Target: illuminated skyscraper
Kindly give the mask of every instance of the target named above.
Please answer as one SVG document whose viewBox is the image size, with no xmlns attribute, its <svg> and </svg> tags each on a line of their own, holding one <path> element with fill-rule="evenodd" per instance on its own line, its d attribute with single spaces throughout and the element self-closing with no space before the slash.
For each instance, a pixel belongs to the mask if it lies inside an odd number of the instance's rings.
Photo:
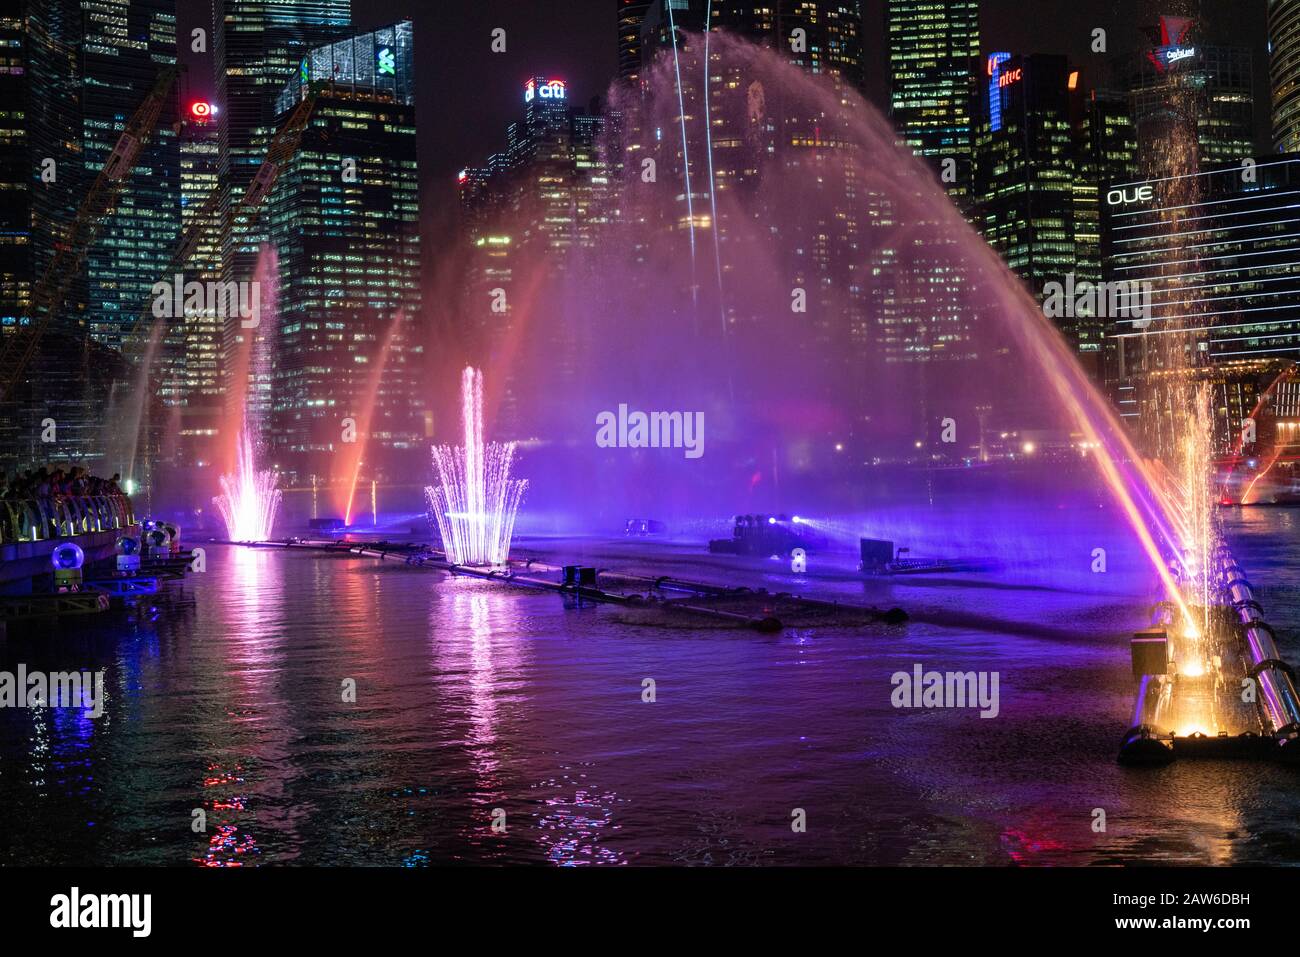
<svg viewBox="0 0 1300 957">
<path fill-rule="evenodd" d="M 1077 84 L 1084 95 L 1073 98 L 1074 120 L 1075 178 L 1073 182 L 1076 286 L 1083 283 L 1095 284 L 1103 280 L 1101 236 L 1102 222 L 1101 206 L 1112 184 L 1129 182 L 1138 175 L 1136 137 L 1128 98 L 1120 94 L 1099 90 L 1084 90 L 1081 78 Z M 1085 306 L 1075 317 L 1073 332 L 1080 359 L 1095 379 L 1103 380 L 1112 358 L 1105 353 L 1114 343 L 1107 335 L 1107 320 L 1094 315 L 1091 307 Z"/>
<path fill-rule="evenodd" d="M 0 126 L 0 334 L 8 337 L 25 318 L 34 286 L 54 253 L 55 243 L 64 238 L 76 207 L 67 200 L 84 188 L 81 164 L 81 78 L 79 54 L 81 15 L 78 0 L 42 3 L 8 1 L 0 15 L 0 113 L 4 119 Z M 84 397 L 82 355 L 85 336 L 81 323 L 85 299 L 84 271 L 70 286 L 65 307 L 56 316 L 24 379 L 0 411 L 0 466 L 6 471 L 44 460 L 91 452 L 96 437 L 94 424 L 80 403 Z M 40 442 L 35 424 L 50 416 L 65 426 L 54 449 Z"/>
<path fill-rule="evenodd" d="M 1126 181 L 1136 175 L 1136 139 L 1127 96 L 1087 88 L 1086 79 L 1061 56 L 1038 54 L 1019 56 L 998 52 L 985 56 L 977 123 L 974 191 L 971 221 L 1041 303 L 1050 295 L 1055 302 L 1048 312 L 1073 345 L 1083 366 L 1099 381 L 1103 378 L 1107 322 L 1088 297 L 1075 295 L 1102 281 L 1100 202 L 1110 183 Z"/>
<path fill-rule="evenodd" d="M 679 307 L 696 315 L 692 324 L 708 350 L 737 351 L 760 334 L 768 315 L 735 281 L 760 244 L 785 260 L 792 286 L 807 292 L 808 333 L 792 347 L 790 362 L 811 369 L 809 393 L 814 402 L 856 394 L 879 350 L 878 323 L 869 300 L 879 272 L 869 277 L 866 251 L 881 244 L 866 231 L 889 222 L 886 198 L 868 193 L 860 177 L 859 143 L 850 129 L 858 121 L 864 62 L 861 2 L 743 2 L 739 0 L 658 0 L 647 13 L 643 31 L 643 58 L 670 61 L 685 114 L 661 135 L 636 140 L 656 163 L 660 178 L 681 184 L 674 208 L 648 208 L 661 221 L 640 223 L 628 240 L 635 243 L 648 236 L 690 251 L 694 275 Z M 730 51 L 720 39 L 709 45 L 698 35 L 706 31 L 739 35 L 821 80 L 840 95 L 838 108 L 816 107 L 810 97 L 785 97 L 778 77 L 749 75 L 744 51 Z M 819 447 L 851 441 L 866 408 L 854 407 Z M 797 214 L 788 209 L 790 183 L 808 195 Z M 637 222 L 643 212 L 628 203 L 621 212 Z M 767 224 L 767 235 L 753 231 L 755 220 Z M 626 125 L 635 130 L 640 121 L 632 116 Z"/>
<path fill-rule="evenodd" d="M 0 333 L 8 334 L 27 308 L 30 298 L 34 265 L 32 261 L 32 220 L 29 157 L 30 133 L 27 129 L 30 75 L 30 59 L 25 26 L 19 10 L 6 9 L 0 17 Z"/>
<path fill-rule="evenodd" d="M 851 276 L 864 198 L 856 194 L 852 176 L 854 144 L 842 133 L 853 118 L 852 91 L 861 91 L 864 59 L 861 4 L 853 0 L 785 0 L 772 4 L 741 0 L 658 0 L 646 15 L 643 57 L 702 57 L 704 48 L 693 35 L 706 29 L 733 33 L 769 48 L 794 65 L 826 79 L 841 95 L 841 112 L 832 116 L 810 109 L 804 116 L 788 110 L 778 92 L 753 83 L 738 62 L 723 63 L 716 53 L 711 54 L 707 100 L 695 70 L 682 71 L 681 85 L 687 112 L 680 136 L 663 136 L 655 145 L 658 164 L 692 185 L 679 199 L 682 209 L 667 226 L 684 237 L 689 233 L 700 248 L 709 248 L 716 230 L 723 273 L 729 271 L 730 221 L 739 207 L 724 201 L 726 192 L 744 193 L 750 201 L 745 217 L 762 214 L 762 164 L 755 156 L 776 155 L 784 167 L 806 170 L 806 182 L 841 194 L 812 207 L 827 211 L 828 221 L 772 221 L 773 230 L 783 230 L 782 247 L 801 251 L 806 261 L 798 265 L 796 281 L 810 289 L 861 289 Z M 864 321 L 854 306 L 848 315 L 830 308 L 809 310 L 836 327 L 820 330 L 817 338 L 826 341 L 862 332 Z M 721 305 L 727 327 L 742 335 L 751 318 L 736 310 L 723 294 Z M 748 100 L 745 111 L 735 108 L 739 97 Z"/>
<path fill-rule="evenodd" d="M 711 29 L 729 30 L 778 50 L 792 62 L 814 74 L 828 76 L 860 91 L 863 81 L 862 4 L 857 0 L 780 0 L 756 3 L 751 0 L 714 0 L 709 16 Z"/>
<path fill-rule="evenodd" d="M 511 344 L 518 345 L 518 298 L 557 295 L 565 283 L 573 280 L 574 250 L 593 250 L 603 237 L 612 186 L 608 170 L 599 152 L 599 140 L 606 127 L 606 116 L 570 104 L 571 90 L 564 78 L 541 74 L 528 79 L 520 90 L 520 117 L 507 127 L 505 151 L 492 156 L 484 166 L 464 169 L 458 179 L 461 213 L 461 240 L 469 246 L 462 314 L 467 320 L 471 353 L 496 376 L 496 423 L 507 430 L 519 427 L 516 371 L 506 358 Z M 565 324 L 545 344 L 548 365 L 558 382 L 570 381 L 576 372 L 578 332 Z"/>
<path fill-rule="evenodd" d="M 885 8 L 892 121 L 903 142 L 942 171 L 943 160 L 955 160 L 955 178 L 944 182 L 951 195 L 964 196 L 970 192 L 971 168 L 974 129 L 971 111 L 977 99 L 975 65 L 980 53 L 979 0 L 886 0 Z"/>
<path fill-rule="evenodd" d="M 319 96 L 298 150 L 284 166 L 272 194 L 265 225 L 279 255 L 278 338 L 271 378 L 271 448 L 279 465 L 301 478 L 344 442 L 345 418 L 363 429 L 367 400 L 378 375 L 375 405 L 369 424 L 371 467 L 384 450 L 415 451 L 423 433 L 420 370 L 423 341 L 419 331 L 419 218 L 412 24 L 405 21 L 313 49 L 277 99 L 277 117 L 286 116 L 318 80 L 334 81 Z M 387 352 L 383 373 L 372 372 Z"/>
<path fill-rule="evenodd" d="M 980 45 L 978 0 L 886 0 L 883 6 L 890 103 L 890 119 L 900 141 L 927 162 L 947 193 L 964 211 L 971 204 L 976 95 Z M 896 232 L 902 239 L 881 245 L 871 269 L 876 278 L 872 307 L 879 350 L 887 363 L 907 367 L 919 394 L 925 395 L 929 364 L 965 363 L 975 357 L 975 316 L 971 308 L 973 281 L 956 239 L 940 221 L 901 223 L 895 203 L 883 196 L 880 223 L 887 237 Z"/>
<path fill-rule="evenodd" d="M 187 306 L 183 320 L 174 323 L 174 336 L 179 339 L 178 375 L 171 381 L 164 381 L 164 401 L 181 407 L 180 437 L 182 458 L 188 463 L 213 462 L 222 408 L 222 350 L 223 322 L 215 308 L 194 309 Z M 220 186 L 223 161 L 220 145 L 220 112 L 213 116 L 214 105 L 203 100 L 188 104 L 189 115 L 181 130 L 180 158 L 181 176 L 182 228 L 189 230 L 199 209 Z M 186 281 L 217 282 L 222 280 L 226 220 L 218 216 L 209 220 L 190 259 L 181 266 Z"/>
<path fill-rule="evenodd" d="M 225 102 L 220 106 L 225 110 L 232 198 L 241 197 L 264 159 L 266 148 L 276 129 L 276 104 L 286 83 L 299 71 L 306 52 L 343 36 L 351 26 L 350 0 L 220 0 L 225 5 L 223 26 Z M 259 242 L 265 237 L 264 229 L 258 227 L 233 234 L 235 250 L 231 279 L 244 280 L 251 276 Z"/>
<path fill-rule="evenodd" d="M 1158 452 L 1178 452 L 1185 433 L 1172 411 L 1178 408 L 1179 388 L 1189 371 L 1212 388 L 1216 447 L 1221 453 L 1239 449 L 1242 419 L 1259 413 L 1259 448 L 1272 446 L 1277 417 L 1295 417 L 1294 384 L 1278 389 L 1271 403 L 1255 405 L 1274 378 L 1300 355 L 1300 287 L 1294 265 L 1300 255 L 1300 201 L 1300 156 L 1257 156 L 1252 181 L 1244 181 L 1239 160 L 1193 174 L 1140 179 L 1112 187 L 1103 205 L 1106 279 L 1142 283 L 1151 291 L 1149 316 L 1113 318 L 1109 333 L 1115 348 L 1110 375 L 1122 417 L 1129 419 L 1146 448 Z"/>
<path fill-rule="evenodd" d="M 1039 297 L 1046 283 L 1062 281 L 1066 274 L 1075 272 L 1076 262 L 1074 204 L 1074 185 L 1078 177 L 1071 120 L 1071 76 L 1078 83 L 1064 56 L 1038 54 L 1018 56 L 996 53 L 987 56 L 976 146 L 973 222 L 988 242 Z"/>
<path fill-rule="evenodd" d="M 121 348 L 124 331 L 131 329 L 166 267 L 180 228 L 180 187 L 177 121 L 174 96 L 167 103 L 118 203 L 88 254 L 85 323 L 92 338 L 108 346 Z M 104 0 L 82 0 L 81 76 L 81 153 L 86 187 L 103 166 L 126 124 L 154 83 L 161 68 L 176 63 L 175 0 L 140 0 L 127 4 Z"/>
<path fill-rule="evenodd" d="M 634 81 L 639 77 L 642 66 L 641 33 L 646 13 L 654 0 L 616 0 L 618 7 L 618 50 L 619 74 L 621 78 Z"/>
<path fill-rule="evenodd" d="M 1161 16 L 1158 24 L 1148 29 L 1149 44 L 1124 60 L 1120 69 L 1131 98 L 1140 155 L 1159 163 L 1166 160 L 1171 149 L 1187 154 L 1180 162 L 1185 171 L 1249 157 L 1254 154 L 1254 94 L 1251 49 L 1210 45 L 1198 36 L 1195 21 L 1185 17 Z"/>
<path fill-rule="evenodd" d="M 277 102 L 287 82 L 301 71 L 303 58 L 311 50 L 347 35 L 351 26 L 350 0 L 217 0 L 221 16 L 222 73 L 218 90 L 225 119 L 222 125 L 224 162 L 228 167 L 228 195 L 224 210 L 227 221 L 223 267 L 225 281 L 250 281 L 255 273 L 259 251 L 269 235 L 265 208 L 258 216 L 237 223 L 230 217 L 258 171 L 277 128 Z M 242 366 L 232 358 L 243 348 L 248 331 L 229 321 L 223 331 L 223 362 L 226 373 Z M 247 387 L 249 406 L 255 416 L 265 414 L 271 384 L 255 370 Z M 268 347 L 263 338 L 265 330 L 254 330 L 251 352 L 263 351 Z M 245 387 L 225 384 L 231 400 L 244 394 Z"/>
<path fill-rule="evenodd" d="M 1269 0 L 1269 28 L 1270 70 L 1272 93 L 1273 138 L 1277 152 L 1300 153 L 1300 0 Z"/>
<path fill-rule="evenodd" d="M 1200 172 L 1190 185 L 1182 178 L 1143 179 L 1115 186 L 1105 202 L 1106 278 L 1150 282 L 1153 288 L 1150 322 L 1122 318 L 1112 322 L 1112 334 L 1122 340 L 1117 373 L 1120 378 L 1158 370 L 1169 361 L 1158 345 L 1169 336 L 1186 342 L 1185 364 L 1194 365 L 1263 357 L 1294 358 L 1300 354 L 1300 286 L 1294 264 L 1300 256 L 1300 203 L 1295 198 L 1300 190 L 1300 157 L 1258 157 L 1253 181 L 1245 182 L 1238 161 Z"/>
<path fill-rule="evenodd" d="M 128 4 L 102 0 L 8 0 L 0 11 L 0 36 L 5 64 L 0 110 L 8 114 L 0 140 L 6 185 L 0 207 L 0 315 L 5 333 L 11 332 L 28 306 L 33 289 L 67 235 L 79 205 L 162 70 L 176 62 L 175 0 L 142 0 Z M 24 410 L 2 412 L 4 453 L 17 449 L 26 462 L 55 458 L 94 459 L 103 453 L 101 423 L 111 375 L 121 372 L 116 351 L 149 299 L 151 288 L 163 272 L 180 224 L 179 159 L 174 98 L 169 98 L 122 189 L 113 213 L 104 221 L 79 273 L 69 280 L 67 290 L 13 399 Z M 48 416 L 60 423 L 56 446 L 44 448 L 31 430 L 19 427 Z"/>
</svg>

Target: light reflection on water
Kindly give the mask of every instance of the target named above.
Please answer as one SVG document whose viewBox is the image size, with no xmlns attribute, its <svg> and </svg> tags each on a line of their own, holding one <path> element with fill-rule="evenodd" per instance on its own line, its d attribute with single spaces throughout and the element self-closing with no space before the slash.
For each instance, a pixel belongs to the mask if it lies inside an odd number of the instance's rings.
<svg viewBox="0 0 1300 957">
<path fill-rule="evenodd" d="M 606 608 L 565 611 L 557 597 L 355 558 L 213 547 L 206 573 L 166 592 L 157 622 L 118 620 L 79 640 L 10 641 L 1 652 L 5 668 L 107 668 L 108 712 L 97 723 L 71 712 L 0 711 L 0 801 L 10 822 L 0 860 L 172 865 L 531 863 L 548 864 L 1107 864 L 1149 860 L 1192 863 L 1295 862 L 1300 856 L 1296 773 L 1267 765 L 1186 763 L 1155 770 L 1120 769 L 1113 757 L 1132 703 L 1125 637 L 1144 622 L 1144 596 L 919 582 L 864 583 L 850 574 L 809 575 L 804 588 L 925 611 L 961 611 L 954 623 L 918 621 L 898 630 L 796 628 L 777 636 L 714 629 L 695 632 L 630 624 Z M 1255 511 L 1229 521 L 1287 655 L 1294 659 L 1300 576 L 1291 513 Z M 893 711 L 888 676 L 917 662 L 927 667 L 998 670 L 1002 676 L 1002 715 L 987 722 L 970 713 Z M 685 551 L 652 568 L 716 580 L 722 571 Z M 807 810 L 808 832 L 791 833 L 793 808 Z M 657 702 L 640 701 L 645 676 L 657 680 Z M 206 833 L 190 828 L 195 808 L 207 812 Z M 1107 832 L 1092 831 L 1095 808 L 1106 810 Z M 356 680 L 356 703 L 343 701 L 343 680 Z M 491 829 L 496 808 L 505 810 L 505 834 Z"/>
</svg>

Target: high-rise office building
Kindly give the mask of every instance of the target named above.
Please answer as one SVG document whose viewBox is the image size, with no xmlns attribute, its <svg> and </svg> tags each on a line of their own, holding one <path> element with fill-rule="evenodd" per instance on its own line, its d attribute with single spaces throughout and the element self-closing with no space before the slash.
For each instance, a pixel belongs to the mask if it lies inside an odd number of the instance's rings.
<svg viewBox="0 0 1300 957">
<path fill-rule="evenodd" d="M 150 297 L 153 284 L 161 279 L 180 231 L 179 148 L 175 97 L 169 97 L 151 137 L 140 155 L 112 215 L 105 222 L 87 256 L 86 327 L 95 341 L 119 349 Z M 161 69 L 176 63 L 176 0 L 138 0 L 129 4 L 105 0 L 82 0 L 81 77 L 81 159 L 87 184 L 102 168 L 127 122 L 151 89 Z"/>
<path fill-rule="evenodd" d="M 793 63 L 815 75 L 825 75 L 856 89 L 862 89 L 864 64 L 862 5 L 860 0 L 779 0 L 757 3 L 752 0 L 716 0 L 706 12 L 710 29 L 728 30 L 779 51 Z"/>
<path fill-rule="evenodd" d="M 947 193 L 964 212 L 969 210 L 974 187 L 974 149 L 977 124 L 980 36 L 979 0 L 886 0 L 883 6 L 890 116 L 898 141 L 924 160 Z M 933 376 L 977 357 L 975 274 L 956 237 L 939 217 L 925 218 L 901 214 L 891 196 L 879 197 L 880 214 L 872 218 L 887 236 L 897 235 L 878 248 L 870 269 L 874 275 L 872 351 L 883 355 L 887 364 L 907 370 L 903 388 L 914 390 L 924 403 Z M 921 406 L 917 428 L 924 435 L 929 412 Z M 924 185 L 917 183 L 917 200 Z"/>
<path fill-rule="evenodd" d="M 467 245 L 468 258 L 462 314 L 468 323 L 470 353 L 496 373 L 496 421 L 503 429 L 521 428 L 517 372 L 506 359 L 507 351 L 521 333 L 517 300 L 558 293 L 567 282 L 574 282 L 575 252 L 592 251 L 605 236 L 613 184 L 599 144 L 608 119 L 603 114 L 570 103 L 571 90 L 566 80 L 550 74 L 529 77 L 519 91 L 520 115 L 507 127 L 505 150 L 490 157 L 484 166 L 464 169 L 458 177 L 461 218 L 461 241 Z M 570 381 L 577 371 L 579 333 L 567 324 L 555 329 L 545 345 L 548 365 L 558 383 Z"/>
<path fill-rule="evenodd" d="M 971 217 L 984 238 L 1039 298 L 1048 283 L 1059 282 L 1076 270 L 1075 184 L 1078 177 L 1071 101 L 1079 80 L 1064 56 L 1040 54 L 1022 55 L 988 54 L 981 89 L 979 127 L 975 151 L 974 204 Z M 1077 344 L 1078 334 L 1072 324 L 1065 331 Z"/>
<path fill-rule="evenodd" d="M 287 82 L 299 72 L 306 53 L 346 34 L 351 26 L 350 0 L 280 0 L 271 4 L 263 0 L 223 0 L 222 42 L 224 49 L 224 71 L 226 131 L 231 195 L 234 200 L 242 196 L 265 158 L 265 150 L 276 130 L 277 102 Z M 231 279 L 244 280 L 251 276 L 259 244 L 266 236 L 260 220 L 250 228 L 235 229 L 231 237 L 234 247 Z"/>
<path fill-rule="evenodd" d="M 1264 357 L 1293 358 L 1300 354 L 1300 287 L 1293 264 L 1300 258 L 1300 201 L 1300 157 L 1259 157 L 1248 179 L 1237 161 L 1185 178 L 1146 179 L 1112 186 L 1104 200 L 1104 263 L 1107 280 L 1140 282 L 1151 286 L 1150 317 L 1121 317 L 1111 326 L 1118 345 L 1115 378 L 1123 380 L 1166 369 Z M 1176 342 L 1175 349 L 1165 348 L 1164 341 Z"/>
<path fill-rule="evenodd" d="M 975 153 L 975 188 L 970 216 L 975 226 L 1042 304 L 1076 350 L 1079 360 L 1099 382 L 1104 376 L 1107 320 L 1095 296 L 1077 295 L 1102 282 L 1101 243 L 1101 198 L 1111 183 L 1132 180 L 1136 172 L 1136 137 L 1127 96 L 1089 88 L 1086 79 L 1063 56 L 1042 54 L 1016 56 L 995 51 L 984 59 Z"/>
<path fill-rule="evenodd" d="M 215 461 L 215 444 L 220 433 L 223 402 L 222 355 L 223 320 L 214 305 L 206 302 L 201 309 L 186 303 L 184 316 L 176 318 L 171 332 L 179 341 L 179 375 L 163 382 L 165 402 L 180 407 L 180 455 L 185 463 L 206 464 Z M 221 188 L 223 164 L 220 129 L 220 107 L 204 100 L 188 104 L 189 117 L 181 129 L 180 159 L 181 173 L 182 228 L 189 231 L 211 194 Z M 210 218 L 198 237 L 194 252 L 180 268 L 185 281 L 222 282 L 226 220 L 219 215 Z"/>
<path fill-rule="evenodd" d="M 1273 141 L 1278 152 L 1300 153 L 1300 0 L 1269 0 L 1269 38 Z"/>
<path fill-rule="evenodd" d="M 975 186 L 970 219 L 986 240 L 1041 302 L 1051 284 L 1098 279 L 1096 190 L 1074 120 L 1080 111 L 1080 78 L 1065 57 L 1042 53 L 1020 56 L 991 52 L 985 57 L 975 147 Z M 1103 326 L 1098 319 L 1072 307 L 1055 320 L 1092 372 L 1100 375 Z M 1106 122 L 1094 103 L 1090 125 L 1098 126 Z M 1104 127 L 1095 131 L 1100 140 Z"/>
<path fill-rule="evenodd" d="M 980 55 L 979 0 L 886 0 L 885 9 L 889 69 L 891 118 L 902 141 L 918 154 L 925 157 L 940 172 L 945 160 L 955 160 L 955 178 L 944 182 L 951 196 L 964 196 L 970 192 L 974 126 L 972 111 L 978 99 L 976 70 L 972 67 Z"/>
<path fill-rule="evenodd" d="M 656 138 L 651 148 L 659 170 L 689 186 L 677 199 L 677 209 L 659 226 L 697 249 L 716 249 L 715 263 L 704 268 L 715 298 L 691 296 L 721 320 L 727 335 L 745 337 L 760 316 L 726 290 L 728 274 L 753 251 L 743 249 L 743 239 L 755 218 L 766 219 L 771 228 L 770 239 L 792 257 L 793 283 L 810 291 L 810 323 L 816 327 L 806 341 L 840 368 L 819 379 L 819 388 L 832 389 L 850 375 L 855 356 L 867 349 L 866 288 L 860 274 L 863 216 L 874 215 L 878 198 L 864 195 L 855 177 L 857 147 L 848 129 L 857 116 L 852 93 L 861 89 L 864 61 L 861 3 L 805 0 L 762 4 L 737 0 L 710 3 L 697 0 L 658 0 L 645 16 L 643 56 L 672 58 L 679 69 L 685 113 L 676 132 Z M 827 81 L 840 95 L 839 109 L 825 112 L 801 97 L 782 97 L 774 81 L 760 82 L 746 72 L 743 55 L 723 58 L 711 50 L 707 71 L 698 70 L 706 49 L 696 34 L 705 30 L 731 32 L 773 50 L 780 58 Z M 810 197 L 800 216 L 771 214 L 783 197 L 765 190 L 765 176 L 791 177 L 800 172 L 817 199 Z"/>
<path fill-rule="evenodd" d="M 332 81 L 319 95 L 297 151 L 285 164 L 273 190 L 265 223 L 279 256 L 278 341 L 271 376 L 271 449 L 279 466 L 301 479 L 341 444 L 347 417 L 361 425 L 370 393 L 376 397 L 369 421 L 369 453 L 377 458 L 383 450 L 415 451 L 423 433 L 420 375 L 423 339 L 419 332 L 419 218 L 412 24 L 405 21 L 309 50 L 277 101 L 277 116 L 285 117 L 318 81 Z"/>
<path fill-rule="evenodd" d="M 0 317 L 6 335 L 23 321 L 35 287 L 67 236 L 82 201 L 130 121 L 163 70 L 176 62 L 175 0 L 149 0 L 130 4 L 93 0 L 9 0 L 0 12 L 5 122 L 0 144 L 6 188 L 0 201 Z M 1 418 L 0 456 L 8 463 L 26 464 L 51 459 L 94 460 L 105 454 L 103 414 L 113 376 L 124 374 L 116 351 L 148 302 L 153 285 L 161 276 L 180 224 L 179 167 L 174 99 L 170 97 L 122 188 L 113 212 L 104 220 L 79 272 L 70 278 L 36 351 Z M 57 443 L 43 444 L 33 426 L 48 417 L 58 422 Z"/>
<path fill-rule="evenodd" d="M 74 0 L 37 6 L 23 0 L 7 0 L 0 15 L 0 333 L 10 334 L 26 313 L 34 283 L 51 254 L 56 237 L 65 229 L 70 213 L 57 214 L 58 207 L 49 200 L 61 190 L 41 188 L 41 175 L 53 176 L 57 186 L 60 172 L 69 193 L 75 195 L 79 173 L 79 125 L 77 111 L 80 93 L 76 52 L 79 30 L 79 11 Z"/>
<path fill-rule="evenodd" d="M 1188 17 L 1161 16 L 1158 25 L 1149 29 L 1149 45 L 1124 59 L 1119 68 L 1131 98 L 1140 154 L 1159 164 L 1171 149 L 1185 155 L 1180 164 L 1186 170 L 1247 158 L 1254 154 L 1254 94 L 1251 49 L 1210 44 L 1198 35 L 1196 23 Z"/>
<path fill-rule="evenodd" d="M 861 107 L 852 92 L 861 88 L 865 57 L 860 15 L 880 10 L 874 3 L 718 3 L 680 1 L 654 4 L 644 20 L 644 56 L 667 60 L 663 81 L 681 85 L 682 116 L 670 108 L 641 143 L 663 178 L 678 184 L 675 209 L 656 223 L 643 222 L 636 204 L 624 204 L 622 215 L 639 224 L 628 240 L 667 233 L 698 262 L 682 307 L 699 313 L 698 335 L 725 330 L 715 349 L 760 338 L 771 314 L 733 281 L 756 256 L 774 256 L 809 299 L 805 329 L 789 350 L 790 367 L 806 369 L 807 396 L 846 413 L 817 447 L 879 455 L 872 382 L 882 365 L 904 390 L 927 363 L 970 360 L 975 340 L 967 259 L 947 224 L 917 219 L 924 183 L 911 198 L 872 189 L 864 169 Z M 948 188 L 965 193 L 970 184 L 972 58 L 978 51 L 978 3 L 892 3 L 887 7 L 896 58 L 891 62 L 896 122 L 912 131 L 908 143 L 940 169 L 944 158 L 957 158 L 961 175 Z M 840 109 L 826 108 L 785 78 L 748 69 L 745 51 L 706 52 L 697 34 L 707 26 L 759 42 L 793 65 L 825 80 L 840 93 Z M 911 426 L 899 426 L 913 449 Z"/>
<path fill-rule="evenodd" d="M 301 73 L 303 58 L 312 50 L 345 36 L 351 28 L 350 0 L 217 0 L 222 18 L 219 39 L 224 54 L 218 88 L 225 120 L 222 126 L 223 162 L 228 165 L 224 265 L 224 280 L 240 282 L 252 280 L 258 268 L 258 257 L 269 236 L 264 208 L 258 216 L 233 218 L 236 209 L 265 158 L 266 151 L 277 130 L 277 102 L 288 80 Z M 223 375 L 245 368 L 234 357 L 242 352 L 257 354 L 268 349 L 264 329 L 251 329 L 252 343 L 244 342 L 250 332 L 236 322 L 226 322 L 223 332 Z M 249 412 L 256 417 L 266 414 L 271 384 L 257 363 L 252 364 L 249 384 L 224 383 L 231 412 L 235 410 L 236 400 L 247 392 Z"/>
<path fill-rule="evenodd" d="M 30 52 L 26 27 L 20 7 L 6 3 L 7 8 L 0 15 L 0 334 L 8 334 L 24 313 L 30 300 L 32 281 L 32 202 L 29 181 L 31 170 L 29 119 Z"/>
<path fill-rule="evenodd" d="M 1136 138 L 1128 98 L 1122 94 L 1092 89 L 1073 99 L 1075 177 L 1073 183 L 1075 245 L 1074 275 L 1077 289 L 1086 283 L 1094 286 L 1103 281 L 1101 235 L 1103 199 L 1112 184 L 1132 181 L 1138 175 Z M 1079 357 L 1097 381 L 1104 379 L 1108 361 L 1105 350 L 1114 342 L 1107 337 L 1107 320 L 1098 316 L 1092 303 L 1086 301 L 1077 313 L 1072 326 Z M 1076 78 L 1076 85 L 1082 89 L 1085 81 Z"/>
<path fill-rule="evenodd" d="M 4 116 L 0 131 L 0 335 L 11 336 L 26 319 L 33 290 L 69 227 L 76 206 L 67 202 L 84 188 L 81 165 L 80 64 L 81 10 L 77 0 L 37 4 L 26 0 L 8 0 L 0 10 L 0 116 Z M 81 321 L 85 292 L 84 270 L 69 286 L 66 308 L 57 311 L 24 377 L 0 411 L 0 468 L 7 472 L 38 462 L 93 454 L 97 425 L 82 406 L 87 387 L 83 354 L 88 347 Z M 39 423 L 49 416 L 60 424 L 59 442 L 52 446 L 40 442 Z"/>
<path fill-rule="evenodd" d="M 686 34 L 723 29 L 774 49 L 793 63 L 816 75 L 825 75 L 859 89 L 863 82 L 864 58 L 862 28 L 862 6 L 860 0 L 771 0 L 762 3 L 751 0 L 651 0 L 622 5 L 637 8 L 641 34 L 639 48 L 641 64 L 635 68 L 630 59 L 631 43 L 625 40 L 623 23 L 620 19 L 620 53 L 627 48 L 626 68 L 620 55 L 620 71 L 626 74 L 651 62 L 656 56 L 673 47 L 672 27 L 678 31 L 678 44 L 686 42 Z M 630 17 L 627 22 L 629 37 L 632 24 Z"/>
<path fill-rule="evenodd" d="M 641 33 L 647 11 L 652 6 L 653 0 L 616 0 L 618 21 L 618 61 L 620 78 L 635 82 L 640 76 L 642 65 Z"/>
</svg>

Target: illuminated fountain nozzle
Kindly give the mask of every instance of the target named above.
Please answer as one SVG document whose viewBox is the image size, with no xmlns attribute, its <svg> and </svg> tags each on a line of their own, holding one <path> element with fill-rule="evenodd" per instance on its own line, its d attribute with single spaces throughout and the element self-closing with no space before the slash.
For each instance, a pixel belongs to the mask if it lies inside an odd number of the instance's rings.
<svg viewBox="0 0 1300 957">
<path fill-rule="evenodd" d="M 225 522 L 229 539 L 238 542 L 266 541 L 271 536 L 276 513 L 281 501 L 281 492 L 277 487 L 278 477 L 273 470 L 256 470 L 252 441 L 246 426 L 241 432 L 235 473 L 219 477 L 223 494 L 213 499 Z"/>
<path fill-rule="evenodd" d="M 515 449 L 515 443 L 483 443 L 482 376 L 480 371 L 467 366 L 462 375 L 462 413 L 465 443 L 461 447 L 433 446 L 432 457 L 438 485 L 425 488 L 431 521 L 440 534 L 447 559 L 456 564 L 482 566 L 501 566 L 507 562 L 516 515 L 528 481 L 510 478 Z"/>
</svg>

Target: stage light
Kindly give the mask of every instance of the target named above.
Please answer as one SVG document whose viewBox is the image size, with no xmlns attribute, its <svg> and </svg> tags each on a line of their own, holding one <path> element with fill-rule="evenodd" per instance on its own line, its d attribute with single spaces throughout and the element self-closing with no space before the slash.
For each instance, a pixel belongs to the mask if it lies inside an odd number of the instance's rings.
<svg viewBox="0 0 1300 957">
<path fill-rule="evenodd" d="M 56 547 L 52 553 L 52 562 L 55 569 L 60 570 L 71 570 L 83 568 L 84 560 L 84 553 L 80 546 L 71 542 L 66 542 Z"/>
</svg>

